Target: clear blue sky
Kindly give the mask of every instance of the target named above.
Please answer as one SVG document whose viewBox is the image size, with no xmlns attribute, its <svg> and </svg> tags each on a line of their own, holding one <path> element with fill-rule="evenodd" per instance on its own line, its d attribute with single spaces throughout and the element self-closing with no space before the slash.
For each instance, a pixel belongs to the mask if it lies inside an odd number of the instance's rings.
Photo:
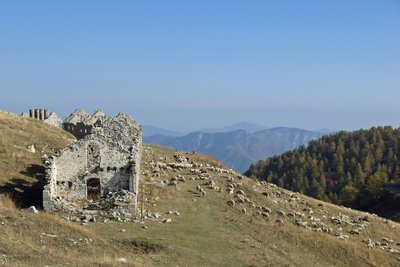
<svg viewBox="0 0 400 267">
<path fill-rule="evenodd" d="M 0 0 L 0 109 L 19 113 L 31 107 L 46 107 L 64 116 L 79 106 L 91 112 L 98 108 L 114 115 L 121 110 L 131 115 L 142 124 L 150 124 L 166 128 L 185 131 L 208 127 L 224 126 L 239 121 L 249 121 L 268 126 L 288 126 L 312 129 L 324 128 L 339 129 L 355 129 L 386 124 L 400 127 L 400 1 L 354 1 L 348 0 L 322 1 L 318 0 L 268 1 L 87 1 L 36 1 Z"/>
</svg>

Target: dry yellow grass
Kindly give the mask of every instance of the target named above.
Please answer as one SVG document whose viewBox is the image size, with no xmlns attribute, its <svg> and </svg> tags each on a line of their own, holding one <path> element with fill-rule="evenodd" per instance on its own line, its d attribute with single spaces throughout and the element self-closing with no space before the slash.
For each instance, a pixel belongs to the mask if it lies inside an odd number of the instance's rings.
<svg viewBox="0 0 400 267">
<path fill-rule="evenodd" d="M 4 194 L 0 195 L 0 211 L 11 210 L 15 210 L 16 208 L 16 206 L 10 194 Z"/>
<path fill-rule="evenodd" d="M 0 193 L 7 193 L 12 195 L 17 205 L 24 206 L 34 204 L 38 204 L 40 197 L 40 189 L 43 185 L 43 168 L 42 158 L 45 154 L 50 155 L 56 150 L 60 149 L 71 143 L 74 139 L 72 135 L 56 127 L 48 125 L 37 120 L 6 113 L 0 111 Z M 36 152 L 34 153 L 28 152 L 28 145 L 34 145 Z"/>
<path fill-rule="evenodd" d="M 119 258 L 126 258 L 130 261 L 122 266 L 139 266 L 141 261 L 133 261 L 128 257 L 129 253 L 128 248 L 120 245 L 109 240 L 105 240 L 83 227 L 79 225 L 62 220 L 54 215 L 42 213 L 38 214 L 20 211 L 15 209 L 3 208 L 0 213 L 0 254 L 5 255 L 6 263 L 11 266 L 43 266 L 47 265 L 54 266 L 121 266 L 121 263 L 116 260 Z"/>
</svg>

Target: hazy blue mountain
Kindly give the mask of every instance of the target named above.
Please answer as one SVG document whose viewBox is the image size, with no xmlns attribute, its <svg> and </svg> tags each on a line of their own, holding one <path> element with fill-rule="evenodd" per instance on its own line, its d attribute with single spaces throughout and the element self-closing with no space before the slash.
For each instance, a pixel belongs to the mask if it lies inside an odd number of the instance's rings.
<svg viewBox="0 0 400 267">
<path fill-rule="evenodd" d="M 182 136 L 186 134 L 188 133 L 184 133 L 170 130 L 160 128 L 155 126 L 149 125 L 143 125 L 143 137 L 147 137 L 157 135 L 176 136 Z"/>
<path fill-rule="evenodd" d="M 207 128 L 199 130 L 199 132 L 206 132 L 211 133 L 224 132 L 240 130 L 244 130 L 250 132 L 254 132 L 268 128 L 254 123 L 243 121 L 244 122 L 239 122 L 234 124 L 223 127 L 217 128 Z"/>
<path fill-rule="evenodd" d="M 208 128 L 197 130 L 191 132 L 206 132 L 210 133 L 225 132 L 239 130 L 245 130 L 249 132 L 253 132 L 268 128 L 263 126 L 256 124 L 248 122 L 239 122 L 228 126 L 217 128 Z M 178 136 L 182 136 L 188 134 L 188 132 L 182 132 L 164 129 L 162 128 L 150 125 L 144 125 L 143 128 L 143 136 L 146 137 L 158 135 L 171 136 L 177 137 Z"/>
<path fill-rule="evenodd" d="M 327 128 L 321 128 L 323 129 L 319 129 L 315 131 L 320 132 L 326 134 L 333 134 L 337 132 L 338 132 L 338 131 Z"/>
<path fill-rule="evenodd" d="M 175 137 L 163 135 L 156 135 L 148 137 L 144 137 L 144 143 L 156 144 L 190 152 L 194 151 L 211 155 L 217 158 L 226 165 L 242 173 L 249 168 L 250 164 L 276 154 L 280 154 L 284 152 L 298 147 L 298 146 L 307 144 L 311 139 L 315 139 L 321 137 L 322 133 L 293 128 L 280 127 L 278 128 L 265 129 L 254 133 L 244 130 L 238 130 L 234 131 L 213 133 L 201 132 L 195 132 L 179 137 Z"/>
</svg>

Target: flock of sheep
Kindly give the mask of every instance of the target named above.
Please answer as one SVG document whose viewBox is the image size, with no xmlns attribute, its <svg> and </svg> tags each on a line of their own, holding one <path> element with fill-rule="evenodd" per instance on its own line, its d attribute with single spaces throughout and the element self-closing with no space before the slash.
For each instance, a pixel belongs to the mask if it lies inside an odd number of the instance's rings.
<svg viewBox="0 0 400 267">
<path fill-rule="evenodd" d="M 376 216 L 359 214 L 351 216 L 340 213 L 333 213 L 324 207 L 325 203 L 321 202 L 311 204 L 296 193 L 280 188 L 273 184 L 262 181 L 254 181 L 232 171 L 207 164 L 202 164 L 191 162 L 187 158 L 181 157 L 175 157 L 181 164 L 171 164 L 159 162 L 152 164 L 153 168 L 153 173 L 158 174 L 163 167 L 165 167 L 163 177 L 172 172 L 179 173 L 168 181 L 163 183 L 176 188 L 181 183 L 186 183 L 186 178 L 180 173 L 187 173 L 189 180 L 200 181 L 203 183 L 196 182 L 195 192 L 201 197 L 206 197 L 207 193 L 206 189 L 222 194 L 226 200 L 226 204 L 229 208 L 237 209 L 244 215 L 249 214 L 271 222 L 272 217 L 274 222 L 279 225 L 285 222 L 290 222 L 299 227 L 320 233 L 328 234 L 336 237 L 340 240 L 347 240 L 351 235 L 358 236 L 369 227 L 370 221 Z M 365 239 L 362 242 L 366 244 L 368 248 L 379 248 L 391 253 L 400 253 L 395 247 L 396 245 L 394 241 L 385 237 L 382 237 L 383 242 L 372 242 L 370 238 Z M 255 204 L 258 203 L 269 203 L 269 206 Z M 159 158 L 165 161 L 169 158 Z M 184 163 L 186 168 L 182 167 Z"/>
</svg>

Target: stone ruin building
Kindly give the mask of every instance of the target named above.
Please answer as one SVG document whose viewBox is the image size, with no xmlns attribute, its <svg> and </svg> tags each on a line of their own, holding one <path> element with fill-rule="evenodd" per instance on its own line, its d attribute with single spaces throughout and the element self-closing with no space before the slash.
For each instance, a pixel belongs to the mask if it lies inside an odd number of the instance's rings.
<svg viewBox="0 0 400 267">
<path fill-rule="evenodd" d="M 27 117 L 28 117 L 39 120 L 51 125 L 58 127 L 62 121 L 61 117 L 59 117 L 56 113 L 52 112 L 49 113 L 48 109 L 31 109 L 30 108 L 29 113 L 23 113 L 20 115 Z"/>
<path fill-rule="evenodd" d="M 69 132 L 74 135 L 78 139 L 83 139 L 86 135 L 91 134 L 93 128 L 96 127 L 101 126 L 101 120 L 107 115 L 102 111 L 98 111 L 100 110 L 95 111 L 92 115 L 87 114 L 83 109 L 77 109 L 68 117 L 63 121 L 62 126 L 64 130 Z"/>
<path fill-rule="evenodd" d="M 78 108 L 63 123 L 63 128 L 77 137 L 77 141 L 62 150 L 57 154 L 46 161 L 46 183 L 43 193 L 43 206 L 45 211 L 80 211 L 84 209 L 103 210 L 109 212 L 118 212 L 130 216 L 135 214 L 139 181 L 142 143 L 142 129 L 140 125 L 127 115 L 120 113 L 115 117 L 110 117 L 100 110 L 91 115 Z"/>
</svg>

